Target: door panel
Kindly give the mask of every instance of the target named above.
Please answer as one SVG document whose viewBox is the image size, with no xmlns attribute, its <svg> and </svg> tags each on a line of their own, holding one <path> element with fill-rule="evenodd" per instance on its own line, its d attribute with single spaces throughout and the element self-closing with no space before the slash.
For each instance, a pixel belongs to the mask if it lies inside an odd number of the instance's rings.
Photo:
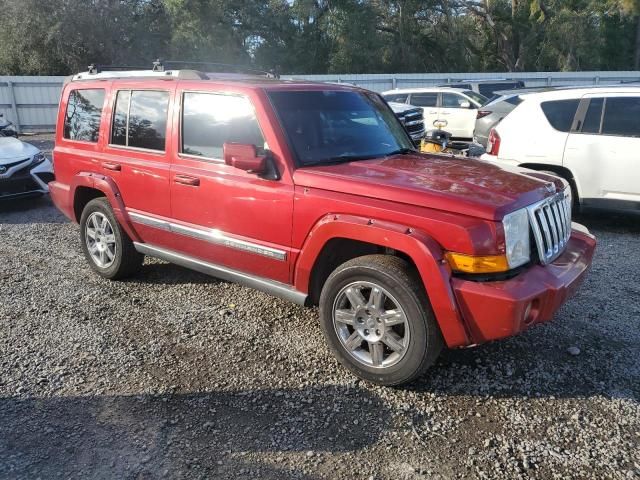
<svg viewBox="0 0 640 480">
<path fill-rule="evenodd" d="M 473 108 L 464 108 L 460 105 L 464 102 L 470 102 L 466 97 L 453 93 L 442 93 L 442 99 L 441 106 L 439 110 L 439 117 L 446 125 L 441 128 L 446 131 L 450 132 L 454 138 L 472 138 L 473 132 L 477 115 L 477 109 Z"/>
<path fill-rule="evenodd" d="M 192 92 L 184 92 L 184 126 L 180 149 L 185 153 L 174 153 L 171 171 L 171 221 L 176 234 L 177 250 L 211 262 L 260 276 L 288 283 L 291 252 L 291 234 L 293 211 L 293 186 L 289 182 L 281 180 L 268 180 L 225 164 L 222 160 L 222 144 L 227 143 L 252 143 L 263 153 L 268 154 L 252 105 L 246 97 Z"/>
</svg>

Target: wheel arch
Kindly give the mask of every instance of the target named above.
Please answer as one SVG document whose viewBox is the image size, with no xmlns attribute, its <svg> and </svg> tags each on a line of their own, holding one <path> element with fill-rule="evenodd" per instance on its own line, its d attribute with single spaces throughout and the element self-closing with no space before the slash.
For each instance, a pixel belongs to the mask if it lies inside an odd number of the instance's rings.
<svg viewBox="0 0 640 480">
<path fill-rule="evenodd" d="M 328 215 L 319 221 L 310 232 L 297 260 L 294 272 L 294 284 L 297 289 L 309 294 L 310 303 L 316 303 L 323 285 L 330 273 L 339 265 L 355 257 L 378 253 L 393 255 L 403 258 L 416 270 L 421 279 L 426 294 L 446 342 L 449 347 L 469 344 L 470 338 L 461 316 L 450 284 L 451 270 L 444 260 L 443 251 L 439 244 L 424 232 L 408 227 L 388 222 L 347 215 Z"/>
<path fill-rule="evenodd" d="M 106 197 L 111 207 L 118 222 L 133 241 L 141 241 L 133 226 L 126 211 L 123 200 L 116 183 L 112 178 L 102 175 L 91 173 L 80 173 L 74 177 L 71 190 L 71 205 L 76 222 L 79 222 L 83 210 L 87 203 L 95 198 Z"/>
</svg>

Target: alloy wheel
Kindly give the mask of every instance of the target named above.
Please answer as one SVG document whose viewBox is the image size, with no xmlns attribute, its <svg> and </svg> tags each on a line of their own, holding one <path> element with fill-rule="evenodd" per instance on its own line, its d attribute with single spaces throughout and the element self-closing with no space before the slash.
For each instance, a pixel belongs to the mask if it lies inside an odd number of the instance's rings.
<svg viewBox="0 0 640 480">
<path fill-rule="evenodd" d="M 100 212 L 94 212 L 87 218 L 85 229 L 85 239 L 88 251 L 91 258 L 96 265 L 101 268 L 107 268 L 111 266 L 115 260 L 117 248 L 116 239 L 113 227 L 106 215 Z"/>
<path fill-rule="evenodd" d="M 342 288 L 336 297 L 333 308 L 333 324 L 338 337 L 342 345 L 349 354 L 360 363 L 369 367 L 380 368 L 386 368 L 396 364 L 403 358 L 409 345 L 410 331 L 406 315 L 399 303 L 386 289 L 372 282 L 358 281 L 349 284 Z"/>
</svg>

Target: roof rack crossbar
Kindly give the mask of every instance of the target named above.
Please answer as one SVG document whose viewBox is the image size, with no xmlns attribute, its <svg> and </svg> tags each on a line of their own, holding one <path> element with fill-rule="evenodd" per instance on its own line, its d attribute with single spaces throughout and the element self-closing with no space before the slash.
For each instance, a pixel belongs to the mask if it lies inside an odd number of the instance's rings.
<svg viewBox="0 0 640 480">
<path fill-rule="evenodd" d="M 165 61 L 157 60 L 154 65 L 158 64 L 162 68 L 177 65 L 189 65 L 202 66 L 231 69 L 236 72 L 264 76 L 268 78 L 280 78 L 278 74 L 274 71 L 265 71 L 244 66 L 232 64 L 213 62 L 185 61 L 177 61 L 169 60 Z"/>
<path fill-rule="evenodd" d="M 88 73 L 92 74 L 96 74 L 107 71 L 125 71 L 146 70 L 149 68 L 145 66 L 126 66 L 108 65 L 92 64 L 88 66 Z"/>
</svg>

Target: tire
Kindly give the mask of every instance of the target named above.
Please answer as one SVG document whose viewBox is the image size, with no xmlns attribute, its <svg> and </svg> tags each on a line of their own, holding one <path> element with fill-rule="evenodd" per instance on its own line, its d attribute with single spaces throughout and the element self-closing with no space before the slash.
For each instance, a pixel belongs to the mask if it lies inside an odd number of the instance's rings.
<svg viewBox="0 0 640 480">
<path fill-rule="evenodd" d="M 407 262 L 400 258 L 388 255 L 369 255 L 350 260 L 338 267 L 328 278 L 323 287 L 320 298 L 320 324 L 330 349 L 341 364 L 357 376 L 372 383 L 389 386 L 406 384 L 420 376 L 435 362 L 443 347 L 443 340 L 419 276 Z"/>
<path fill-rule="evenodd" d="M 80 221 L 80 233 L 82 249 L 87 260 L 92 269 L 102 277 L 113 280 L 125 278 L 134 274 L 140 269 L 144 256 L 136 251 L 132 241 L 118 223 L 106 198 L 102 197 L 89 201 L 83 210 Z"/>
</svg>

